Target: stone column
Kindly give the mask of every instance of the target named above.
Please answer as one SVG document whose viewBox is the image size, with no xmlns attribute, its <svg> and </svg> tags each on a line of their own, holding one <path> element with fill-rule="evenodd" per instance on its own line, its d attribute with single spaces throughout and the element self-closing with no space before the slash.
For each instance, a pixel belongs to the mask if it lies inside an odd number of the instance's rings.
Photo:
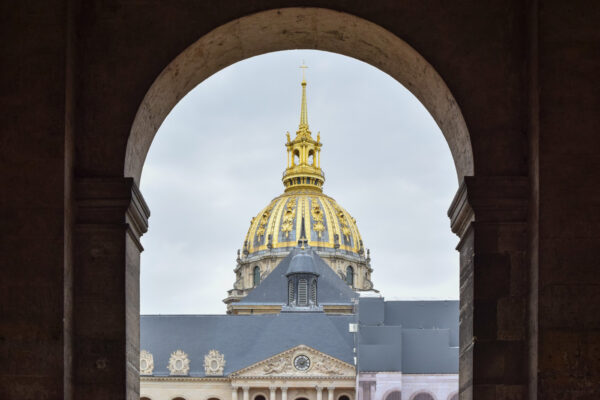
<svg viewBox="0 0 600 400">
<path fill-rule="evenodd" d="M 269 400 L 276 400 L 276 393 L 277 387 L 272 387 L 274 386 L 270 387 L 269 386 L 270 394 Z"/>
<path fill-rule="evenodd" d="M 323 388 L 319 386 L 315 386 L 316 392 L 317 395 L 316 400 L 322 400 L 322 392 Z"/>
<path fill-rule="evenodd" d="M 527 286 L 528 266 L 526 262 L 527 244 L 528 178 L 513 176 L 509 177 L 493 176 L 471 177 L 466 176 L 458 191 L 448 212 L 453 230 L 460 238 L 457 248 L 460 254 L 460 322 L 459 385 L 461 398 L 493 398 L 483 393 L 524 393 L 527 386 L 527 306 Z"/>
<path fill-rule="evenodd" d="M 334 393 L 335 387 L 331 386 L 330 385 L 327 389 L 328 393 L 328 400 L 334 400 Z"/>
<path fill-rule="evenodd" d="M 239 387 L 237 386 L 233 386 L 232 389 L 232 394 L 231 399 L 234 400 L 238 400 L 238 391 Z"/>
<path fill-rule="evenodd" d="M 77 210 L 73 240 L 73 285 L 74 289 L 72 302 L 74 323 L 72 327 L 73 333 L 73 398 L 123 397 L 124 392 L 139 396 L 139 282 L 140 254 L 143 249 L 139 240 L 148 227 L 149 209 L 132 178 L 80 178 L 75 181 L 74 193 Z M 93 393 L 104 393 L 95 397 Z"/>
<path fill-rule="evenodd" d="M 287 392 L 288 388 L 286 387 L 281 387 L 282 396 L 281 400 L 287 400 Z"/>
<path fill-rule="evenodd" d="M 243 386 L 243 400 L 249 400 L 249 386 Z"/>
</svg>

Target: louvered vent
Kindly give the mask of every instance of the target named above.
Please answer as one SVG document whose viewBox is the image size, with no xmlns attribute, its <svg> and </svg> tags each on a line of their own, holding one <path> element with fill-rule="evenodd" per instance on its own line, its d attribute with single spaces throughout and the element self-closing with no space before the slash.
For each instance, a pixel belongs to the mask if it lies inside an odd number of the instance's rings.
<svg viewBox="0 0 600 400">
<path fill-rule="evenodd" d="M 298 305 L 301 306 L 307 306 L 308 304 L 308 284 L 306 279 L 300 279 L 298 283 Z"/>
<path fill-rule="evenodd" d="M 292 279 L 290 279 L 288 283 L 288 305 L 292 305 L 294 302 L 294 283 Z"/>
<path fill-rule="evenodd" d="M 312 280 L 311 289 L 311 300 L 314 305 L 318 304 L 317 303 L 317 283 L 316 279 L 314 279 Z"/>
</svg>

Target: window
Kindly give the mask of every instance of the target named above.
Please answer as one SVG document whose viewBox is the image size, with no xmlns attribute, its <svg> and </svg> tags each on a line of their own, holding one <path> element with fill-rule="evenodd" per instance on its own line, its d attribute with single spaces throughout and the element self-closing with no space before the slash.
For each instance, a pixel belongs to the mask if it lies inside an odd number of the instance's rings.
<svg viewBox="0 0 600 400">
<path fill-rule="evenodd" d="M 308 284 L 306 279 L 300 279 L 298 283 L 298 305 L 301 306 L 307 306 L 308 300 L 308 288 Z"/>
<path fill-rule="evenodd" d="M 422 392 L 413 397 L 413 400 L 435 400 L 433 396 L 430 394 L 428 393 Z"/>
<path fill-rule="evenodd" d="M 317 280 L 315 279 L 313 279 L 311 285 L 311 300 L 314 305 L 317 305 Z"/>
<path fill-rule="evenodd" d="M 393 391 L 386 396 L 385 400 L 401 400 L 401 392 L 399 391 Z"/>
<path fill-rule="evenodd" d="M 291 278 L 288 282 L 288 305 L 292 305 L 294 302 L 294 283 L 292 279 Z"/>
<path fill-rule="evenodd" d="M 308 163 L 309 165 L 313 165 L 314 167 L 314 153 L 311 149 L 311 151 L 309 151 L 308 158 Z"/>
<path fill-rule="evenodd" d="M 346 282 L 349 286 L 354 287 L 354 272 L 352 266 L 348 266 L 346 269 Z"/>
<path fill-rule="evenodd" d="M 253 272 L 253 286 L 255 287 L 259 285 L 260 283 L 260 270 L 259 266 L 255 266 Z"/>
<path fill-rule="evenodd" d="M 254 397 L 254 400 L 266 400 L 265 396 L 261 395 L 256 395 L 258 396 Z"/>
</svg>

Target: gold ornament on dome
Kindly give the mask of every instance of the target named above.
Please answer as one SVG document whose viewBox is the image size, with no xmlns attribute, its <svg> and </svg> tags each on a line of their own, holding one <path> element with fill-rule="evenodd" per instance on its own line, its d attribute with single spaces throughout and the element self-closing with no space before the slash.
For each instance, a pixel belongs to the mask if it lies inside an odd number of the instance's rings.
<svg viewBox="0 0 600 400">
<path fill-rule="evenodd" d="M 322 234 L 325 229 L 323 222 L 324 215 L 322 210 L 318 202 L 317 198 L 312 197 L 311 202 L 312 206 L 311 210 L 311 214 L 313 221 L 313 227 L 312 229 L 316 232 L 319 239 L 321 238 Z"/>
<path fill-rule="evenodd" d="M 261 240 L 265 233 L 269 218 L 270 215 L 273 207 L 271 206 L 261 215 L 259 223 L 259 226 L 257 230 L 257 236 L 259 236 L 259 240 L 260 238 Z"/>
<path fill-rule="evenodd" d="M 336 210 L 337 215 L 339 219 L 341 230 L 344 236 L 347 241 L 350 239 L 351 231 L 345 214 L 341 208 L 336 204 L 334 202 L 334 207 Z"/>
<path fill-rule="evenodd" d="M 289 238 L 289 234 L 293 228 L 293 224 L 295 217 L 295 213 L 296 199 L 292 197 L 288 202 L 286 206 L 286 210 L 283 216 L 283 220 L 281 228 L 281 231 L 285 233 L 286 239 Z"/>
</svg>

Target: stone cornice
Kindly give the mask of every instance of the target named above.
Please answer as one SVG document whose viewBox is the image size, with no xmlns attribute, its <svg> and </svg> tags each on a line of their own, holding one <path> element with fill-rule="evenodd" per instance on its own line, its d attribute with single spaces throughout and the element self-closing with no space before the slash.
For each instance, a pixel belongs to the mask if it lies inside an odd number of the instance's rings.
<svg viewBox="0 0 600 400">
<path fill-rule="evenodd" d="M 522 176 L 490 176 L 472 177 L 466 176 L 461 184 L 448 210 L 448 215 L 451 221 L 451 230 L 460 237 L 464 236 L 472 221 L 485 222 L 523 222 L 527 220 L 528 192 L 529 178 Z"/>
<path fill-rule="evenodd" d="M 74 190 L 77 208 L 76 223 L 79 229 L 89 226 L 123 226 L 140 250 L 144 250 L 138 240 L 148 229 L 149 208 L 137 186 L 132 178 L 87 178 L 75 180 Z"/>
</svg>

